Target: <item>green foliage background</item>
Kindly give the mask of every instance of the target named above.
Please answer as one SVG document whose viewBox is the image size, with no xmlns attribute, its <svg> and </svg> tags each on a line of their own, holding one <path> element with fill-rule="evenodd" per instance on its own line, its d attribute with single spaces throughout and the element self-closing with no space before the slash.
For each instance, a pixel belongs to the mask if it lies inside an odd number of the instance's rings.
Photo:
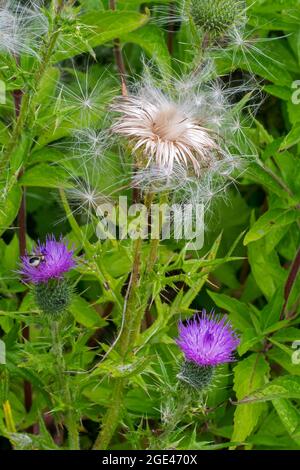
<svg viewBox="0 0 300 470">
<path fill-rule="evenodd" d="M 247 131 L 259 154 L 259 161 L 252 162 L 226 196 L 215 201 L 209 217 L 203 250 L 187 259 L 184 249 L 174 258 L 170 256 L 172 246 L 162 244 L 156 266 L 146 283 L 153 299 L 150 326 L 144 321 L 141 333 L 125 367 L 115 349 L 103 361 L 98 362 L 115 337 L 120 324 L 124 298 L 124 285 L 131 271 L 133 259 L 132 242 L 96 242 L 92 228 L 83 217 L 71 214 L 63 192 L 73 183 L 70 174 L 79 179 L 83 176 L 68 147 L 73 131 L 88 124 L 100 130 L 106 124 L 105 105 L 110 98 L 119 93 L 119 79 L 113 57 L 113 39 L 120 38 L 129 75 L 133 77 L 142 74 L 143 53 L 164 76 L 189 66 L 197 46 L 188 24 L 176 23 L 173 58 L 168 52 L 166 25 L 167 2 L 142 3 L 138 0 L 119 0 L 116 11 L 110 11 L 106 1 L 82 0 L 67 8 L 60 27 L 59 47 L 49 53 L 42 51 L 45 68 L 42 75 L 35 57 L 23 56 L 19 65 L 5 53 L 0 58 L 0 77 L 6 84 L 7 102 L 0 106 L 0 141 L 3 163 L 9 150 L 11 156 L 9 171 L 2 166 L 0 180 L 0 336 L 6 347 L 6 364 L 0 364 L 0 448 L 56 449 L 67 444 L 63 428 L 64 416 L 69 412 L 57 386 L 50 332 L 34 304 L 31 292 L 18 278 L 19 247 L 16 218 L 21 204 L 22 186 L 26 187 L 27 209 L 27 248 L 50 233 L 65 235 L 76 248 L 76 254 L 84 260 L 70 276 L 78 287 L 69 313 L 62 323 L 60 333 L 64 343 L 64 357 L 73 405 L 72 412 L 80 432 L 80 445 L 84 450 L 92 447 L 107 408 L 114 407 L 114 384 L 117 379 L 125 380 L 124 392 L 111 448 L 120 449 L 164 448 L 195 449 L 243 448 L 248 449 L 300 449 L 300 365 L 292 362 L 293 342 L 299 340 L 300 277 L 296 275 L 299 267 L 300 141 L 300 105 L 292 102 L 300 75 L 300 2 L 296 0 L 260 0 L 248 2 L 249 32 L 256 40 L 244 54 L 219 55 L 217 61 L 218 76 L 252 70 L 265 92 L 264 102 L 251 129 Z M 205 405 L 196 400 L 186 409 L 182 405 L 184 392 L 175 384 L 181 355 L 173 340 L 177 334 L 177 320 L 203 308 L 226 312 L 241 336 L 237 362 L 223 369 L 218 384 L 208 397 Z M 110 151 L 111 166 L 98 170 L 96 184 L 101 188 L 116 185 L 122 176 L 116 149 Z M 13 91 L 24 91 L 20 125 L 15 125 Z M 23 380 L 32 383 L 33 404 L 30 410 L 24 408 Z M 93 110 L 87 117 L 81 109 L 80 86 L 83 93 L 93 97 Z M 22 341 L 21 332 L 24 325 L 30 326 L 30 341 Z M 145 264 L 149 249 L 146 244 L 141 255 Z M 18 179 L 21 165 L 25 172 Z M 59 88 L 62 81 L 68 88 Z M 33 425 L 35 433 L 27 432 Z"/>
</svg>

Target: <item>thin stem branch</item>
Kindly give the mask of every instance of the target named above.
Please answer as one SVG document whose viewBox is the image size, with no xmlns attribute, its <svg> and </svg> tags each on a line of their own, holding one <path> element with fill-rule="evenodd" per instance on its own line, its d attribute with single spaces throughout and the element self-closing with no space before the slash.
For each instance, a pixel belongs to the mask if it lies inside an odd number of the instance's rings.
<svg viewBox="0 0 300 470">
<path fill-rule="evenodd" d="M 127 96 L 126 74 L 126 70 L 124 62 L 123 57 L 120 40 L 117 38 L 115 38 L 113 43 L 114 45 L 113 49 L 116 63 L 121 82 L 121 91 L 123 96 Z M 109 6 L 112 11 L 116 11 L 116 0 L 109 0 Z"/>
<path fill-rule="evenodd" d="M 175 11 L 175 5 L 172 1 L 169 6 L 169 12 L 170 20 L 168 26 L 167 41 L 167 45 L 169 53 L 172 56 L 174 48 L 175 27 L 175 22 L 174 24 L 173 18 Z"/>
<path fill-rule="evenodd" d="M 19 249 L 19 253 L 22 258 L 26 253 L 26 189 L 23 187 L 21 187 L 22 193 L 21 202 L 18 214 L 18 231 Z M 30 382 L 25 379 L 23 383 L 24 399 L 24 403 L 26 411 L 29 412 L 32 406 L 32 386 Z M 19 89 L 13 91 L 13 98 L 14 102 L 15 114 L 16 119 L 18 119 L 20 114 L 23 94 L 23 91 Z M 21 328 L 23 341 L 29 341 L 30 337 L 30 331 L 29 326 L 22 323 Z M 19 178 L 23 175 L 24 171 L 22 167 L 17 178 Z M 33 432 L 33 427 L 28 428 L 28 432 Z M 19 58 L 16 56 L 16 62 L 19 63 Z M 23 297 L 22 294 L 21 301 Z"/>
<path fill-rule="evenodd" d="M 297 278 L 300 268 L 300 247 L 293 262 L 291 268 L 288 278 L 285 285 L 284 294 L 284 299 L 285 299 L 280 318 L 282 320 L 285 318 L 289 319 L 289 315 L 287 311 L 286 313 L 288 303 L 292 290 Z"/>
</svg>

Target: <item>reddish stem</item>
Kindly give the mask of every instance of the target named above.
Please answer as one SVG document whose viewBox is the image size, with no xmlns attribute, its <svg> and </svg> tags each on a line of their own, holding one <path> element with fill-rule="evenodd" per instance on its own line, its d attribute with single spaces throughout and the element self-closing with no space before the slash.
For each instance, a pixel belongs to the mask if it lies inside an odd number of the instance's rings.
<svg viewBox="0 0 300 470">
<path fill-rule="evenodd" d="M 122 95 L 125 96 L 127 95 L 126 76 L 126 70 L 123 58 L 122 50 L 121 48 L 120 41 L 117 37 L 114 40 L 114 49 L 113 47 L 115 59 L 119 74 L 121 82 L 121 87 Z M 114 11 L 116 10 L 116 0 L 109 0 L 109 5 L 111 10 Z"/>
<path fill-rule="evenodd" d="M 19 245 L 19 250 L 20 256 L 24 256 L 26 253 L 26 191 L 24 187 L 22 187 L 22 194 L 21 203 L 18 214 L 18 223 Z M 25 380 L 23 385 L 24 395 L 24 402 L 26 411 L 29 412 L 32 406 L 32 388 L 31 383 Z M 20 112 L 22 100 L 23 92 L 22 90 L 14 90 L 13 95 L 16 119 L 18 119 Z M 28 341 L 30 338 L 30 332 L 29 327 L 22 322 L 22 337 L 23 341 Z M 18 177 L 21 178 L 24 172 L 24 168 L 21 168 Z M 28 430 L 29 432 L 33 432 L 33 428 L 31 426 Z"/>
<path fill-rule="evenodd" d="M 172 56 L 174 48 L 175 25 L 174 21 L 172 21 L 172 18 L 174 14 L 175 8 L 174 4 L 172 1 L 169 6 L 169 13 L 171 21 L 169 22 L 168 26 L 167 45 L 169 53 Z"/>
<path fill-rule="evenodd" d="M 285 318 L 289 319 L 289 316 L 286 310 L 290 295 L 297 278 L 300 268 L 300 248 L 292 264 L 290 272 L 287 280 L 285 286 L 284 293 L 284 297 L 285 301 L 282 310 L 280 318 L 281 320 Z"/>
</svg>

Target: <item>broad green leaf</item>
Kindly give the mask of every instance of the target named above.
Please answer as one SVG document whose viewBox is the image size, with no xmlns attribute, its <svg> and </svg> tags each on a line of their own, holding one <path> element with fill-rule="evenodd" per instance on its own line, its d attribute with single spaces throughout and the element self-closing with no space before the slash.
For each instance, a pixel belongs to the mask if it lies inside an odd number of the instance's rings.
<svg viewBox="0 0 300 470">
<path fill-rule="evenodd" d="M 262 335 L 258 336 L 256 331 L 255 328 L 248 328 L 244 330 L 240 340 L 240 344 L 238 348 L 238 354 L 241 356 L 245 354 L 248 350 L 252 348 L 259 342 L 261 342 L 261 347 L 263 342 L 263 337 Z"/>
<path fill-rule="evenodd" d="M 278 256 L 275 251 L 268 253 L 265 237 L 263 239 L 253 242 L 248 245 L 248 255 L 252 273 L 258 286 L 267 299 L 271 299 L 275 293 L 283 284 L 286 278 L 286 272 L 282 267 Z"/>
<path fill-rule="evenodd" d="M 292 327 L 288 327 L 290 328 L 284 328 L 274 334 L 273 338 L 277 340 L 276 341 L 284 343 L 285 342 L 291 342 L 295 341 L 300 340 L 300 331 L 298 328 Z"/>
<path fill-rule="evenodd" d="M 57 85 L 60 76 L 60 72 L 58 68 L 54 67 L 49 67 L 43 76 L 41 81 L 39 85 L 39 88 L 37 92 L 34 96 L 34 104 L 39 107 L 40 114 L 44 114 L 44 109 L 50 105 L 54 106 L 55 103 L 53 99 L 54 98 Z"/>
<path fill-rule="evenodd" d="M 247 2 L 250 3 L 251 7 L 252 10 L 258 13 L 268 13 L 280 12 L 283 10 L 291 8 L 297 8 L 299 5 L 299 0 L 257 0 L 256 2 L 252 2 L 251 0 Z"/>
<path fill-rule="evenodd" d="M 284 399 L 273 400 L 273 405 L 277 412 L 284 426 L 293 440 L 300 446 L 300 413 L 298 409 L 288 400 Z"/>
<path fill-rule="evenodd" d="M 262 387 L 254 392 L 249 394 L 245 398 L 241 399 L 239 403 L 244 406 L 245 405 L 259 403 L 277 399 L 279 398 L 290 399 L 300 399 L 300 376 L 295 376 L 287 375 L 276 378 L 271 382 Z"/>
<path fill-rule="evenodd" d="M 291 224 L 299 219 L 299 215 L 298 211 L 290 209 L 291 210 L 277 209 L 270 209 L 257 220 L 246 235 L 244 239 L 244 245 L 247 245 L 252 242 L 261 239 L 273 230 Z"/>
<path fill-rule="evenodd" d="M 270 330 L 270 327 L 280 321 L 280 317 L 284 302 L 283 286 L 277 289 L 267 305 L 264 307 L 260 313 L 261 323 L 261 327 L 265 332 Z"/>
<path fill-rule="evenodd" d="M 137 44 L 143 48 L 147 53 L 151 59 L 155 61 L 159 66 L 162 73 L 169 74 L 171 65 L 170 60 L 170 56 L 168 50 L 166 46 L 164 34 L 162 32 L 156 25 L 151 24 L 120 37 L 122 42 L 131 42 Z"/>
<path fill-rule="evenodd" d="M 144 25 L 148 20 L 148 16 L 134 11 L 104 11 L 94 10 L 82 15 L 79 22 L 70 33 L 61 35 L 57 52 L 52 56 L 52 62 L 58 62 L 67 59 L 84 52 L 89 52 L 93 54 L 92 48 L 96 47 L 120 37 Z"/>
<path fill-rule="evenodd" d="M 66 170 L 61 167 L 53 166 L 41 163 L 27 170 L 20 180 L 20 184 L 26 186 L 46 187 L 51 188 L 55 188 L 59 187 L 62 188 L 71 187 L 70 182 L 68 184 L 69 174 Z"/>
<path fill-rule="evenodd" d="M 61 151 L 55 148 L 48 146 L 50 147 L 45 147 L 41 149 L 39 149 L 35 151 L 30 155 L 30 159 L 29 163 L 31 164 L 47 162 L 51 162 L 56 163 L 64 160 L 65 154 Z"/>
<path fill-rule="evenodd" d="M 300 364 L 298 363 L 294 363 L 293 358 L 293 354 L 297 353 L 296 349 L 292 349 L 282 345 L 278 345 L 279 347 L 274 346 L 268 353 L 268 357 L 270 361 L 274 361 L 278 364 L 290 374 L 296 376 L 300 376 Z"/>
<path fill-rule="evenodd" d="M 289 199 L 290 201 L 291 197 L 284 188 L 283 184 L 280 183 L 280 178 L 276 175 L 272 174 L 268 168 L 265 168 L 261 165 L 257 163 L 251 163 L 247 169 L 246 174 L 246 178 L 257 184 L 261 184 L 264 187 L 269 191 L 284 199 Z M 296 200 L 292 202 L 297 202 Z"/>
<path fill-rule="evenodd" d="M 21 201 L 22 195 L 22 191 L 19 186 L 15 185 L 10 190 L 6 196 L 4 200 L 4 204 L 0 203 L 0 234 L 2 234 L 11 224 L 17 216 Z M 3 198 L 4 193 L 2 193 Z"/>
<path fill-rule="evenodd" d="M 252 391 L 254 391 L 262 386 L 267 380 L 269 372 L 269 366 L 262 354 L 251 354 L 250 356 L 240 362 L 234 369 L 234 388 L 238 400 L 242 399 Z M 264 409 L 264 405 L 259 403 L 237 406 L 234 415 L 234 427 L 231 440 L 236 441 L 245 441 L 248 436 L 253 432 Z"/>
<path fill-rule="evenodd" d="M 230 318 L 235 327 L 242 331 L 251 327 L 252 325 L 251 319 L 249 313 L 249 307 L 244 303 L 232 297 L 230 297 L 224 294 L 220 294 L 209 291 L 207 292 L 217 306 L 230 312 Z"/>
<path fill-rule="evenodd" d="M 73 315 L 76 321 L 87 327 L 99 327 L 105 326 L 106 322 L 100 315 L 84 298 L 79 296 L 75 296 L 69 309 Z"/>
<path fill-rule="evenodd" d="M 264 90 L 268 93 L 274 96 L 283 100 L 288 101 L 291 99 L 291 91 L 289 87 L 285 87 L 276 85 L 266 85 L 265 87 L 264 85 Z"/>
<path fill-rule="evenodd" d="M 291 131 L 287 134 L 282 143 L 279 150 L 282 151 L 286 150 L 300 142 L 300 123 L 296 123 L 293 127 Z"/>
</svg>

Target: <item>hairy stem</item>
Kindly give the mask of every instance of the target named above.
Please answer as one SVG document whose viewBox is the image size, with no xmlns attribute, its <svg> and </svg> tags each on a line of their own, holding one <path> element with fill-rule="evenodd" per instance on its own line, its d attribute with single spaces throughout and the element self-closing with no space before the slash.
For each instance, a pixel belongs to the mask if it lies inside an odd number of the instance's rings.
<svg viewBox="0 0 300 470">
<path fill-rule="evenodd" d="M 136 338 L 139 332 L 139 325 L 136 325 L 136 321 L 141 305 L 138 289 L 139 289 L 140 279 L 141 250 L 142 246 L 142 239 L 138 238 L 134 243 L 134 257 L 132 271 L 126 295 L 124 312 L 125 320 L 124 328 L 119 341 L 120 348 L 120 352 L 123 358 L 125 358 L 129 351 L 130 347 L 135 344 Z"/>
<path fill-rule="evenodd" d="M 79 450 L 79 435 L 77 425 L 76 413 L 73 407 L 73 402 L 72 395 L 70 390 L 68 378 L 65 373 L 65 363 L 63 353 L 63 345 L 61 339 L 58 321 L 52 321 L 50 327 L 51 328 L 53 353 L 55 358 L 55 365 L 57 380 L 59 387 L 59 391 L 62 395 L 64 404 L 67 408 L 66 413 L 66 425 L 68 432 L 69 446 L 70 450 Z"/>
<path fill-rule="evenodd" d="M 124 319 L 124 326 L 121 332 L 119 340 L 119 348 L 120 354 L 124 361 L 130 350 L 134 345 L 139 334 L 141 325 L 141 320 L 143 312 L 141 301 L 139 294 L 141 258 L 142 238 L 137 238 L 134 243 L 134 257 L 132 270 L 124 302 L 124 309 L 123 313 Z M 123 398 L 127 380 L 122 378 L 117 378 L 113 383 L 111 405 L 108 409 L 102 421 L 102 428 L 93 446 L 93 450 L 103 450 L 107 449 L 117 427 L 123 412 L 122 408 Z"/>
<path fill-rule="evenodd" d="M 132 350 L 136 344 L 140 333 L 143 317 L 148 305 L 148 301 L 151 296 L 152 290 L 152 284 L 150 281 L 150 288 L 145 286 L 144 293 L 140 283 L 144 281 L 149 285 L 149 280 L 148 276 L 153 270 L 157 259 L 159 244 L 159 237 L 151 240 L 150 252 L 146 269 L 145 278 L 142 279 L 141 267 L 142 251 L 142 239 L 139 238 L 134 241 L 134 246 L 133 250 L 134 254 L 132 270 L 124 302 L 123 321 L 124 325 L 119 338 L 119 353 L 125 363 L 128 355 Z M 123 412 L 122 407 L 124 392 L 127 383 L 127 379 L 117 378 L 113 385 L 112 400 L 113 406 L 108 409 L 102 423 L 102 428 L 95 442 L 93 450 L 106 450 L 118 425 Z M 153 197 L 152 193 L 145 196 L 145 204 L 150 210 Z M 163 222 L 163 214 L 160 210 L 158 223 L 160 232 Z M 168 193 L 161 196 L 161 204 L 168 202 Z"/>
<path fill-rule="evenodd" d="M 123 410 L 122 408 L 124 392 L 125 385 L 125 381 L 121 378 L 117 378 L 114 382 L 112 393 L 110 401 L 110 406 L 107 411 L 103 419 L 102 424 L 102 429 L 97 438 L 93 446 L 93 450 L 106 450 L 108 447 L 112 438 L 121 419 Z"/>
</svg>

